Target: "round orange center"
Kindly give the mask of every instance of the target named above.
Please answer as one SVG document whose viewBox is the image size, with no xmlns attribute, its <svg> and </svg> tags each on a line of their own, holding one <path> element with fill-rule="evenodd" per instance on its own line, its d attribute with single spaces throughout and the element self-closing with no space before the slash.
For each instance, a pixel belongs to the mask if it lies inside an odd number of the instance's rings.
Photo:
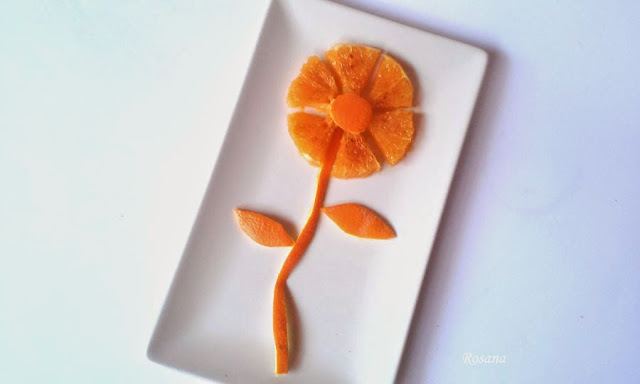
<svg viewBox="0 0 640 384">
<path fill-rule="evenodd" d="M 372 114 L 372 108 L 369 102 L 355 93 L 348 93 L 340 95 L 332 101 L 331 106 L 330 113 L 333 120 L 336 124 L 347 132 L 356 133 L 360 133 L 366 130 L 371 120 Z"/>
</svg>

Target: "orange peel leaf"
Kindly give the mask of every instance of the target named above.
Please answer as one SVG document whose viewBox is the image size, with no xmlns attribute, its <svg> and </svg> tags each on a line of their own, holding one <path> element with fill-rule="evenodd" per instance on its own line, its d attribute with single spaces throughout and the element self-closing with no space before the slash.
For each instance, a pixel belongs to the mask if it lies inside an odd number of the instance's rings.
<svg viewBox="0 0 640 384">
<path fill-rule="evenodd" d="M 362 238 L 375 239 L 388 239 L 396 237 L 395 231 L 376 213 L 366 207 L 359 204 L 351 203 L 322 208 L 322 212 L 341 228 L 345 233 Z"/>
<path fill-rule="evenodd" d="M 254 212 L 238 209 L 234 210 L 237 222 L 244 233 L 257 243 L 269 247 L 278 247 L 291 246 L 295 243 L 280 223 L 263 215 Z"/>
</svg>

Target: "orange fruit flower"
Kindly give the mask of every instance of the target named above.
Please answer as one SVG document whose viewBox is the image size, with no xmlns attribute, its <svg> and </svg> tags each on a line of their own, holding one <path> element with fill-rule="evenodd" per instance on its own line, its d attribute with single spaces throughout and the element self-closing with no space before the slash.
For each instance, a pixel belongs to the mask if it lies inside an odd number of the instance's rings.
<svg viewBox="0 0 640 384">
<path fill-rule="evenodd" d="M 313 166 L 322 166 L 321 158 L 327 149 L 332 132 L 337 128 L 344 131 L 332 171 L 332 176 L 340 178 L 366 177 L 378 171 L 382 160 L 394 165 L 403 159 L 410 147 L 414 135 L 413 112 L 404 108 L 411 108 L 413 99 L 413 86 L 400 64 L 390 56 L 376 48 L 360 45 L 337 44 L 325 53 L 328 65 L 316 56 L 311 56 L 303 66 L 298 77 L 291 83 L 287 97 L 288 106 L 296 108 L 312 107 L 326 117 L 303 112 L 292 113 L 288 119 L 289 133 L 302 156 Z M 377 158 L 369 143 L 375 144 L 382 159 Z"/>
<path fill-rule="evenodd" d="M 310 164 L 321 168 L 313 206 L 309 218 L 280 270 L 274 289 L 273 314 L 273 331 L 276 350 L 276 374 L 287 374 L 289 367 L 289 350 L 285 294 L 285 288 L 288 277 L 312 241 L 323 204 L 330 176 L 341 178 L 367 177 L 380 169 L 380 164 L 370 144 L 374 143 L 383 159 L 393 166 L 403 158 L 410 147 L 414 135 L 413 114 L 408 108 L 412 106 L 413 87 L 401 66 L 392 58 L 378 49 L 361 45 L 337 44 L 325 53 L 328 65 L 316 56 L 309 57 L 297 78 L 292 81 L 287 97 L 288 106 L 296 108 L 314 108 L 320 115 L 300 111 L 289 114 L 288 121 L 289 133 L 299 151 Z M 395 232 L 380 216 L 363 206 L 356 204 L 345 204 L 322 209 L 346 233 L 365 238 L 386 239 L 395 237 Z"/>
</svg>

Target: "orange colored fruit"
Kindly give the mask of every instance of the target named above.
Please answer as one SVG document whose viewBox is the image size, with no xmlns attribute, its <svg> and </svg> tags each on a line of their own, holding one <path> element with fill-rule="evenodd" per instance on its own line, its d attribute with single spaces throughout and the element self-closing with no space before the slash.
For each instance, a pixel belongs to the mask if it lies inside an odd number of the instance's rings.
<svg viewBox="0 0 640 384">
<path fill-rule="evenodd" d="M 345 132 L 342 138 L 335 162 L 333 166 L 332 176 L 345 179 L 360 177 L 367 177 L 380 169 L 380 165 L 369 145 L 362 135 Z"/>
<path fill-rule="evenodd" d="M 362 45 L 346 44 L 336 44 L 326 52 L 328 66 L 317 56 L 311 56 L 303 66 L 300 74 L 291 84 L 287 100 L 291 107 L 312 107 L 325 114 L 326 118 L 300 112 L 289 115 L 288 122 L 289 132 L 300 153 L 313 165 L 320 167 L 323 163 L 323 157 L 334 129 L 343 129 L 344 133 L 331 176 L 341 178 L 367 177 L 380 169 L 380 163 L 369 144 L 375 145 L 379 151 L 375 152 L 391 165 L 395 165 L 404 158 L 410 148 L 414 135 L 413 112 L 405 109 L 413 105 L 413 85 L 400 64 L 388 54 L 382 54 L 379 49 Z M 366 134 L 368 139 L 358 136 Z"/>
<path fill-rule="evenodd" d="M 337 44 L 325 53 L 329 66 L 316 56 L 309 57 L 298 76 L 291 83 L 286 100 L 290 107 L 299 108 L 312 107 L 326 116 L 320 116 L 303 112 L 291 113 L 287 119 L 289 133 L 302 156 L 312 165 L 321 167 L 312 211 L 299 237 L 293 246 L 280 271 L 274 288 L 273 315 L 273 331 L 276 350 L 276 374 L 287 373 L 289 368 L 289 350 L 285 294 L 287 279 L 310 244 L 314 235 L 330 177 L 347 178 L 366 177 L 380 169 L 380 164 L 367 140 L 374 142 L 388 163 L 393 165 L 402 159 L 410 147 L 414 131 L 411 111 L 396 109 L 412 107 L 413 88 L 409 79 L 399 64 L 388 55 L 382 55 L 379 49 L 361 45 Z M 338 206 L 323 208 L 324 213 L 347 233 L 364 238 L 385 239 L 395 237 L 395 232 L 379 215 L 364 206 L 356 204 L 344 204 Z M 253 237 L 264 236 L 263 230 L 252 224 L 245 231 Z M 380 59 L 378 70 L 372 75 Z"/>
<path fill-rule="evenodd" d="M 273 304 L 273 332 L 276 350 L 276 374 L 283 374 L 289 371 L 289 348 L 285 291 L 288 277 L 304 254 L 314 236 L 321 210 L 346 233 L 363 238 L 388 239 L 396 236 L 394 230 L 376 213 L 364 206 L 352 203 L 322 208 L 330 177 L 346 178 L 367 177 L 381 168 L 368 141 L 374 143 L 389 164 L 394 165 L 404 157 L 410 147 L 414 132 L 412 111 L 398 109 L 412 107 L 413 87 L 408 77 L 398 62 L 378 49 L 362 45 L 337 44 L 325 53 L 328 65 L 316 56 L 311 56 L 302 67 L 300 73 L 291 83 L 287 95 L 287 104 L 293 108 L 315 108 L 322 116 L 301 111 L 289 114 L 287 120 L 289 133 L 300 153 L 312 165 L 321 167 L 312 210 L 298 239 L 294 242 L 279 223 L 258 213 L 236 209 L 235 214 L 241 229 L 256 242 L 268 246 L 293 246 L 278 275 L 274 289 Z"/>
<path fill-rule="evenodd" d="M 358 204 L 350 203 L 322 208 L 322 212 L 324 213 L 342 229 L 345 233 L 362 238 L 377 239 L 388 239 L 396 237 L 394 230 L 377 214 L 366 207 Z"/>
<path fill-rule="evenodd" d="M 342 93 L 351 93 L 360 94 L 365 88 L 377 63 L 380 53 L 379 49 L 362 45 L 336 44 L 330 50 L 324 53 L 330 65 L 337 76 Z"/>
<path fill-rule="evenodd" d="M 329 123 L 322 117 L 302 112 L 298 112 L 288 115 L 289 133 L 299 151 L 311 165 L 320 166 L 324 163 L 324 155 L 329 145 L 332 133 L 336 128 Z M 380 165 L 369 145 L 362 135 L 345 132 L 341 139 L 336 160 L 332 169 L 332 176 L 340 178 L 347 178 L 366 177 L 379 170 Z"/>
<path fill-rule="evenodd" d="M 243 232 L 256 242 L 262 245 L 270 247 L 292 246 L 294 242 L 280 223 L 263 215 L 253 212 L 239 209 L 235 209 L 235 215 L 238 223 Z"/>
<path fill-rule="evenodd" d="M 276 374 L 283 374 L 288 372 L 289 361 L 288 340 L 287 319 L 286 312 L 285 287 L 287 279 L 295 266 L 301 258 L 311 242 L 317 226 L 321 208 L 324 202 L 332 168 L 337 154 L 339 145 L 343 132 L 337 129 L 332 135 L 320 173 L 313 206 L 309 218 L 285 261 L 278 275 L 274 290 L 273 313 L 273 331 L 276 350 L 276 363 L 275 370 Z"/>
<path fill-rule="evenodd" d="M 334 122 L 341 128 L 348 132 L 355 133 L 360 133 L 365 131 L 371 121 L 372 115 L 372 108 L 368 101 L 354 93 L 347 93 L 338 96 L 331 104 L 330 109 L 330 115 Z"/>
<path fill-rule="evenodd" d="M 302 156 L 311 164 L 315 166 L 321 166 L 324 161 L 326 151 L 330 143 L 332 133 L 336 127 L 329 125 L 326 118 L 302 112 L 288 114 L 288 125 L 289 133 Z"/>
<path fill-rule="evenodd" d="M 327 111 L 331 100 L 337 96 L 338 92 L 337 84 L 331 71 L 327 65 L 317 56 L 311 56 L 303 66 L 299 75 L 291 84 L 288 92 L 287 101 L 288 105 L 295 108 L 309 106 L 322 111 Z"/>
<path fill-rule="evenodd" d="M 410 147 L 414 135 L 413 112 L 406 110 L 397 109 L 391 111 L 383 112 L 374 114 L 369 129 L 372 138 L 377 147 L 390 165 L 395 165 L 404 157 Z"/>
<path fill-rule="evenodd" d="M 407 108 L 412 106 L 413 98 L 413 87 L 408 77 L 398 62 L 386 54 L 383 54 L 379 67 L 373 78 L 372 85 L 366 96 L 371 103 L 374 109 L 384 109 Z"/>
</svg>

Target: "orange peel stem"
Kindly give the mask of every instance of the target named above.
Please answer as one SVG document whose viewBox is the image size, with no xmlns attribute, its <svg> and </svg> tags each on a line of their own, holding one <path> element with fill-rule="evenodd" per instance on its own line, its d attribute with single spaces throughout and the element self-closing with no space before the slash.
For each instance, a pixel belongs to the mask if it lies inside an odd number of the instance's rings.
<svg viewBox="0 0 640 384">
<path fill-rule="evenodd" d="M 313 207 L 306 223 L 285 261 L 278 275 L 274 290 L 273 313 L 273 329 L 276 352 L 276 365 L 275 370 L 276 374 L 283 374 L 288 372 L 289 360 L 289 352 L 286 311 L 285 290 L 286 282 L 290 274 L 303 255 L 312 240 L 320 214 L 320 210 L 324 201 L 332 169 L 343 133 L 342 129 L 335 129 L 325 156 L 325 160 L 320 171 Z"/>
</svg>

